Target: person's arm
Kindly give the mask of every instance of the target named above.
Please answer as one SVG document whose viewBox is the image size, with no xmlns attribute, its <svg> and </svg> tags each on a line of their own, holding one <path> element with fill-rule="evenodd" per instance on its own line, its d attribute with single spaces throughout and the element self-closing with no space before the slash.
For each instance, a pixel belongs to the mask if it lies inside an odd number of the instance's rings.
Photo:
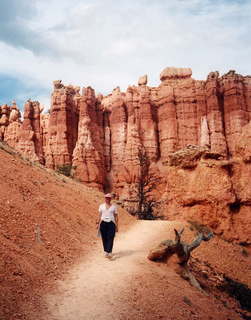
<svg viewBox="0 0 251 320">
<path fill-rule="evenodd" d="M 99 207 L 99 211 L 98 209 L 99 215 L 96 221 L 96 225 L 97 229 L 99 229 L 101 221 L 101 207 Z"/>
<path fill-rule="evenodd" d="M 119 222 L 118 219 L 119 221 L 118 216 L 117 206 L 115 206 L 114 217 L 115 218 L 116 232 L 118 232 L 118 224 Z"/>
<path fill-rule="evenodd" d="M 118 225 L 118 215 L 116 212 L 115 217 L 116 231 L 117 232 L 118 232 L 118 228 L 119 230 Z"/>
<path fill-rule="evenodd" d="M 101 222 L 101 215 L 96 221 L 96 226 L 98 230 Z"/>
</svg>

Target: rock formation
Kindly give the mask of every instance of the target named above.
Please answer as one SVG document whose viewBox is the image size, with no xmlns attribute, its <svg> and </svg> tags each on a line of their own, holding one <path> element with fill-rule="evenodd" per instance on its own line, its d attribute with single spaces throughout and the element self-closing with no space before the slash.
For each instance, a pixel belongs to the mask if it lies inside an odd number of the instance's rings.
<svg viewBox="0 0 251 320">
<path fill-rule="evenodd" d="M 40 126 L 40 115 L 41 111 L 39 102 L 35 101 L 36 102 L 28 101 L 27 102 L 24 107 L 24 117 L 22 125 L 19 136 L 19 140 L 18 142 L 17 149 L 24 157 L 30 159 L 28 160 L 34 161 L 43 162 L 42 144 Z"/>
<path fill-rule="evenodd" d="M 5 104 L 0 107 L 0 116 L 1 114 L 0 123 L 0 135 L 2 140 L 3 140 L 5 136 L 5 132 L 7 127 L 9 123 L 9 121 L 10 107 Z"/>
<path fill-rule="evenodd" d="M 75 88 L 71 85 L 65 86 L 59 81 L 54 81 L 54 90 L 51 97 L 51 106 L 48 126 L 48 130 L 45 149 L 45 154 L 44 154 L 46 166 L 55 169 L 62 166 L 71 164 L 73 151 L 77 140 L 78 124 L 78 114 L 79 112 L 77 103 L 79 95 L 80 88 Z"/>
<path fill-rule="evenodd" d="M 20 112 L 17 106 L 15 101 L 13 101 L 12 106 L 8 107 L 5 104 L 2 108 L 2 116 L 0 122 L 0 131 L 2 135 L 2 139 L 4 138 L 5 142 L 6 142 L 12 147 L 17 147 L 19 139 L 19 132 L 21 125 L 21 119 L 20 121 L 21 116 Z"/>
<path fill-rule="evenodd" d="M 113 192 L 133 214 L 138 211 L 139 185 L 142 178 L 142 154 L 144 165 L 148 170 L 162 179 L 157 188 L 158 196 L 162 200 L 163 215 L 170 218 L 180 215 L 206 223 L 219 233 L 223 233 L 229 239 L 251 243 L 251 237 L 244 232 L 250 225 L 251 188 L 249 183 L 251 160 L 250 140 L 251 136 L 251 77 L 239 75 L 233 70 L 222 76 L 217 72 L 211 72 L 205 81 L 193 80 L 191 68 L 165 68 L 160 75 L 161 84 L 157 87 L 148 87 L 146 75 L 139 77 L 138 86 L 129 86 L 126 92 L 121 92 L 118 86 L 107 96 L 95 95 L 93 88 L 87 87 L 80 94 L 80 87 L 66 86 L 60 81 L 54 81 L 50 112 L 42 115 L 39 103 L 30 101 L 25 104 L 23 122 L 15 103 L 10 107 L 4 104 L 0 109 L 0 138 L 15 148 L 24 156 L 33 161 L 38 161 L 53 169 L 67 167 L 73 176 L 88 185 Z"/>
<path fill-rule="evenodd" d="M 94 90 L 90 87 L 83 89 L 83 93 L 79 100 L 79 113 L 78 138 L 73 153 L 73 160 L 72 162 L 74 170 L 74 175 L 79 178 L 80 181 L 102 189 L 104 182 L 105 171 L 104 164 L 104 139 L 101 125 L 103 124 L 102 119 L 102 113 L 100 118 L 100 116 L 98 99 L 96 99 Z"/>
</svg>

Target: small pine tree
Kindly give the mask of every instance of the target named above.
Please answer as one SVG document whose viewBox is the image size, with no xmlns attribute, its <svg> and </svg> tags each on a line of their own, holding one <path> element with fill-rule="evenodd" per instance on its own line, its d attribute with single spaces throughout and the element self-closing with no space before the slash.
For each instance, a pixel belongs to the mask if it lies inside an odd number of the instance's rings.
<svg viewBox="0 0 251 320">
<path fill-rule="evenodd" d="M 138 185 L 138 212 L 137 214 L 139 219 L 151 220 L 155 219 L 154 212 L 154 208 L 158 205 L 157 201 L 153 200 L 151 195 L 152 191 L 156 189 L 157 186 L 160 181 L 160 177 L 155 174 L 150 172 L 149 168 L 150 164 L 149 160 L 143 148 L 141 148 L 138 153 L 140 168 L 139 180 Z"/>
</svg>

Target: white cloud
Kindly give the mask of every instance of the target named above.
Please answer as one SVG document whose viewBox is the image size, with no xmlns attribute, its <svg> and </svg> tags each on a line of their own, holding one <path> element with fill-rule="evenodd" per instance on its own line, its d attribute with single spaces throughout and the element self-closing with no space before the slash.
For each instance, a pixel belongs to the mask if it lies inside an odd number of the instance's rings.
<svg viewBox="0 0 251 320">
<path fill-rule="evenodd" d="M 79 0 L 47 0 L 41 1 L 35 0 L 32 10 L 36 10 L 36 14 L 22 16 L 22 25 L 16 24 L 21 31 L 19 35 L 26 35 L 25 41 L 18 39 L 7 39 L 6 35 L 0 39 L 0 70 L 25 82 L 29 82 L 49 91 L 52 81 L 56 79 L 62 79 L 64 83 L 70 83 L 83 86 L 91 85 L 99 92 L 107 93 L 119 84 L 125 90 L 128 85 L 136 83 L 139 76 L 146 73 L 149 75 L 149 85 L 158 85 L 160 71 L 167 66 L 188 67 L 193 68 L 194 78 L 205 79 L 207 74 L 211 71 L 218 70 L 223 73 L 231 69 L 244 74 L 251 74 L 251 46 L 249 39 L 251 24 L 251 1 L 184 0 L 160 1 L 139 0 L 135 1 L 130 0 L 126 1 L 98 0 L 87 1 Z M 43 93 L 40 98 L 46 100 Z"/>
</svg>

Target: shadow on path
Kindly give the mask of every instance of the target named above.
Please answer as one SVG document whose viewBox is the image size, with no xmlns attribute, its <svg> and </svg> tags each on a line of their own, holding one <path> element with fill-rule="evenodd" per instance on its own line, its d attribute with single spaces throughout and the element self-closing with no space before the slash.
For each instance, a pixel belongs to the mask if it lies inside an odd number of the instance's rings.
<svg viewBox="0 0 251 320">
<path fill-rule="evenodd" d="M 136 250 L 125 250 L 121 251 L 114 253 L 113 258 L 113 260 L 115 260 L 125 257 L 130 256 L 137 252 Z"/>
</svg>

